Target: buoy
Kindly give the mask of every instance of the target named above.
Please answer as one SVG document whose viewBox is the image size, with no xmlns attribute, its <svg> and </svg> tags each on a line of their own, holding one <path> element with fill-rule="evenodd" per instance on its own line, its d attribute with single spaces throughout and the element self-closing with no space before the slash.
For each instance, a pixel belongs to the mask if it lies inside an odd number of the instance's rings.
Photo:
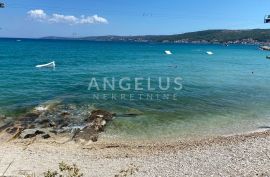
<svg viewBox="0 0 270 177">
<path fill-rule="evenodd" d="M 172 55 L 172 52 L 168 50 L 167 51 L 166 49 L 165 54 L 170 55 Z"/>
<path fill-rule="evenodd" d="M 210 51 L 205 52 L 209 55 L 213 55 L 214 53 Z"/>
</svg>

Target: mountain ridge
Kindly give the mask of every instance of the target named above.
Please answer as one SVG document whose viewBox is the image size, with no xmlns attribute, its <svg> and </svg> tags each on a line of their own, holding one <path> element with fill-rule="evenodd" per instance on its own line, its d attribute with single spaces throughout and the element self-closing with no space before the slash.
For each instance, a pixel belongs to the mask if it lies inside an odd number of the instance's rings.
<svg viewBox="0 0 270 177">
<path fill-rule="evenodd" d="M 245 43 L 250 44 L 270 43 L 270 29 L 255 29 L 237 30 L 220 29 L 216 30 L 206 30 L 179 34 L 167 35 L 146 35 L 124 36 L 112 35 L 98 36 L 78 37 L 74 38 L 68 37 L 63 37 L 51 36 L 40 38 L 42 39 L 75 40 L 98 41 L 107 41 L 140 42 L 160 42 L 167 43 L 165 42 L 172 43 L 229 43 L 227 44 L 234 43 Z"/>
</svg>

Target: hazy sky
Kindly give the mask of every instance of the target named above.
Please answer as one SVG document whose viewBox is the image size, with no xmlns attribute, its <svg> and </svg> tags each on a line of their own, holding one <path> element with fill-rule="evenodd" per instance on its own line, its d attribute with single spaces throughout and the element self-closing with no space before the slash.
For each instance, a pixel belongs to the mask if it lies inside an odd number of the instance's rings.
<svg viewBox="0 0 270 177">
<path fill-rule="evenodd" d="M 259 28 L 270 28 L 270 24 L 264 24 L 263 19 L 266 14 L 270 13 L 270 0 L 165 0 L 75 0 L 61 0 L 0 0 L 6 4 L 6 9 L 0 9 L 0 37 L 30 37 L 53 36 L 81 36 L 104 35 L 116 35 L 161 34 L 172 34 L 209 29 L 236 29 Z"/>
</svg>

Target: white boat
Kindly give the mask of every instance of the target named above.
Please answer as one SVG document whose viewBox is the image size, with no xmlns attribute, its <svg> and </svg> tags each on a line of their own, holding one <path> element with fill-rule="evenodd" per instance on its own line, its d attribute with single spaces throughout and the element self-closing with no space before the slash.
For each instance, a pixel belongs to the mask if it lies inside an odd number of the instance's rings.
<svg viewBox="0 0 270 177">
<path fill-rule="evenodd" d="M 210 51 L 205 52 L 209 55 L 213 55 L 214 53 Z"/>
<path fill-rule="evenodd" d="M 55 61 L 45 64 L 39 65 L 37 65 L 36 68 L 41 68 L 46 67 L 55 68 Z"/>
<path fill-rule="evenodd" d="M 172 52 L 168 50 L 167 51 L 166 49 L 165 54 L 170 55 L 172 55 Z"/>
</svg>

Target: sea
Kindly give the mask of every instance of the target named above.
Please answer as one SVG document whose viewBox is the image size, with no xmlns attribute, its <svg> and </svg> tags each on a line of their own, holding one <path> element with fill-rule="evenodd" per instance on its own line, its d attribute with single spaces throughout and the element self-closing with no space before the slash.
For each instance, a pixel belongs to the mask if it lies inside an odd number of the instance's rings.
<svg viewBox="0 0 270 177">
<path fill-rule="evenodd" d="M 0 114 L 14 118 L 18 117 L 42 104 L 55 103 L 63 105 L 74 105 L 77 114 L 76 119 L 80 119 L 80 115 L 93 109 L 101 109 L 112 112 L 118 115 L 106 128 L 103 136 L 122 139 L 154 139 L 197 138 L 244 133 L 270 127 L 270 60 L 266 59 L 268 52 L 259 50 L 259 45 L 233 45 L 227 46 L 216 44 L 181 44 L 159 43 L 111 42 L 99 42 L 70 40 L 14 39 L 0 39 Z M 34 66 L 48 63 L 54 61 L 57 67 L 37 68 Z M 164 51 L 171 51 L 172 55 L 166 55 Z M 206 54 L 211 51 L 213 55 Z"/>
</svg>

